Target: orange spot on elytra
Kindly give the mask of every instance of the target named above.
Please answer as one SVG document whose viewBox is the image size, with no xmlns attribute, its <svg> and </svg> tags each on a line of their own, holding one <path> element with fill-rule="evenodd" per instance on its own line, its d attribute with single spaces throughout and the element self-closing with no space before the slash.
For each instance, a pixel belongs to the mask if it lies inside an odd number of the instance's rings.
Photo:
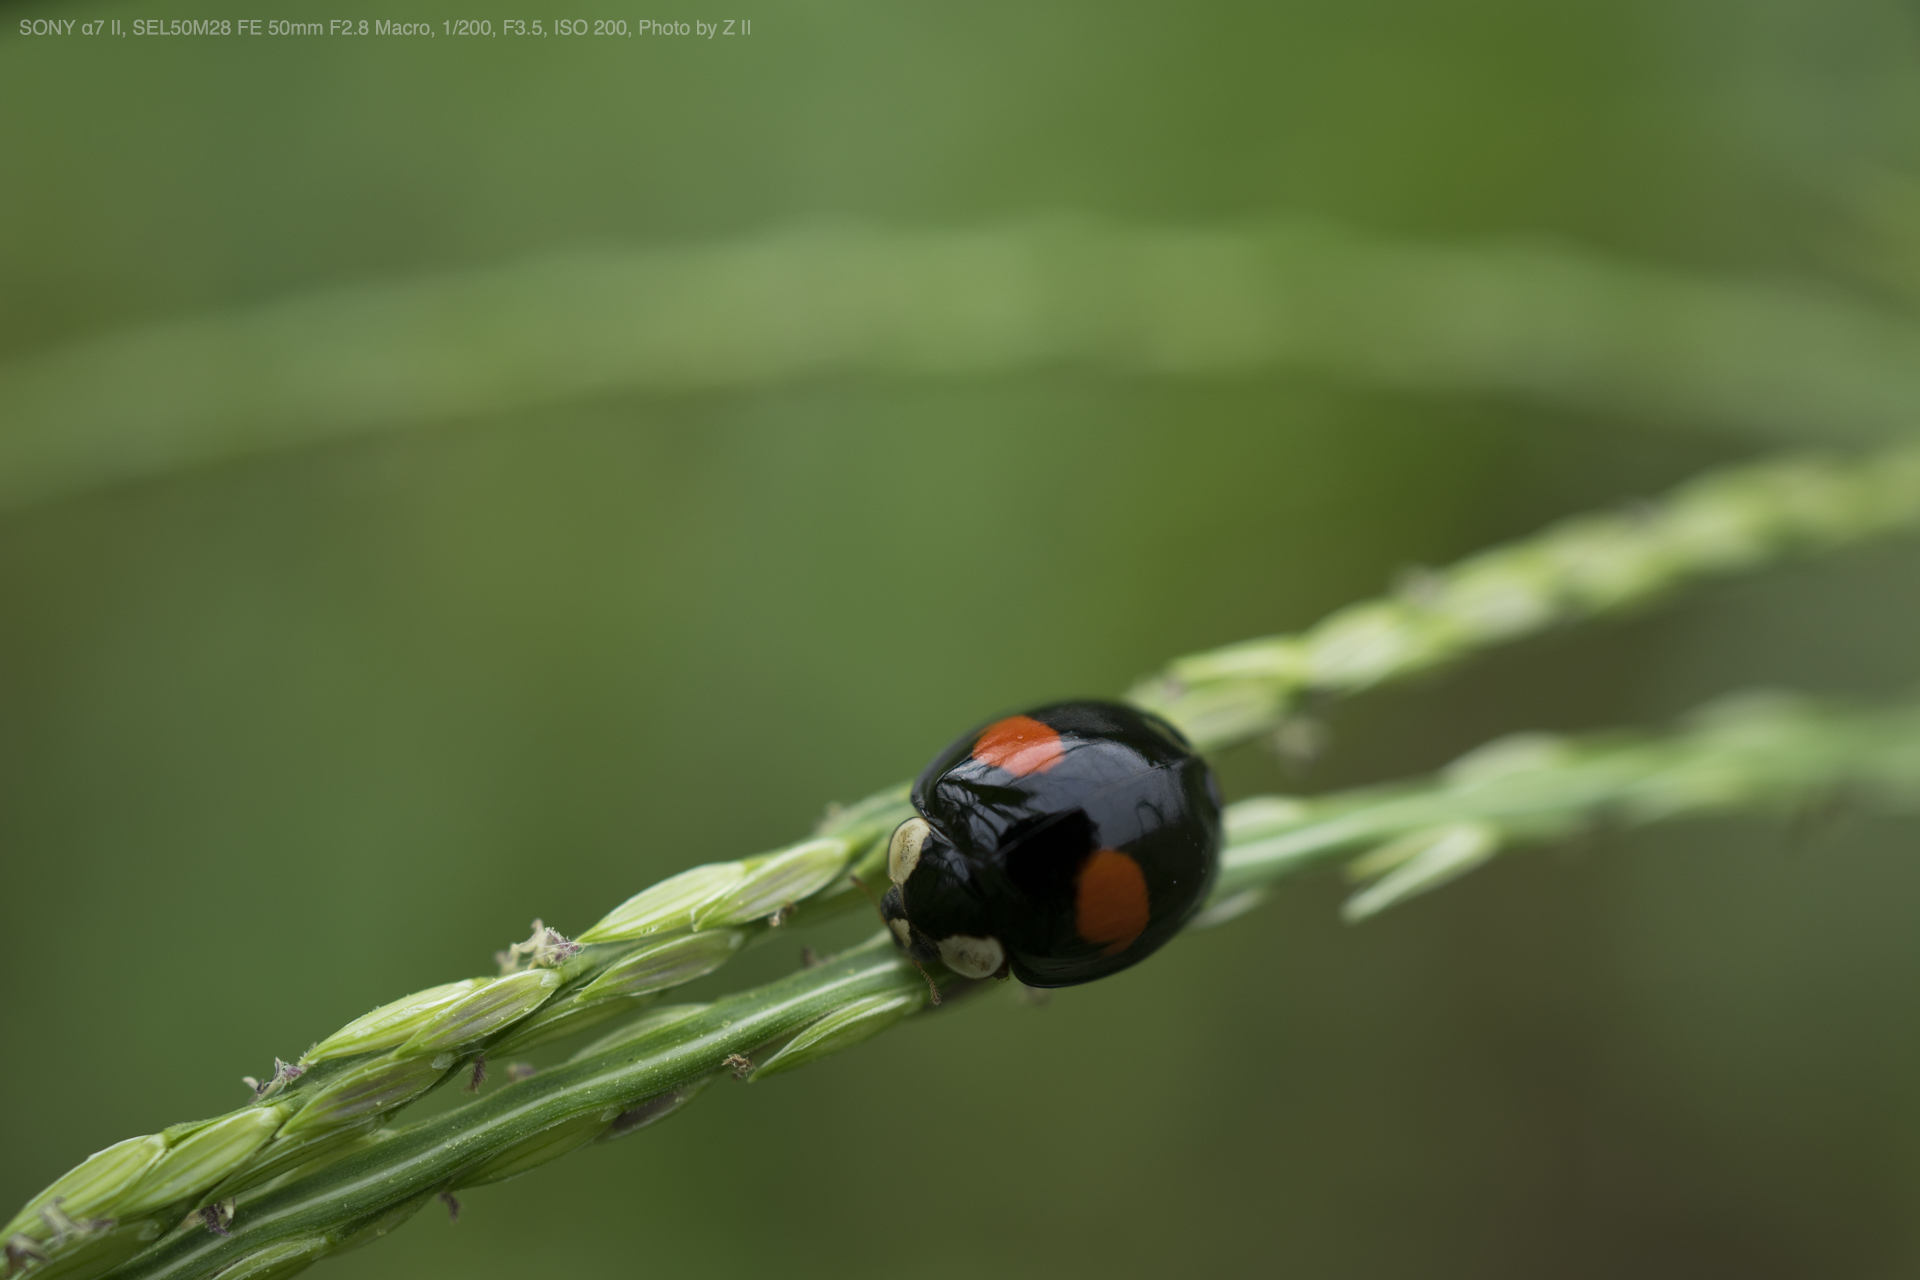
<svg viewBox="0 0 1920 1280">
<path fill-rule="evenodd" d="M 1019 776 L 1047 771 L 1064 757 L 1065 748 L 1056 730 L 1028 716 L 1016 715 L 997 722 L 987 728 L 975 743 L 972 754 L 976 759 Z"/>
<path fill-rule="evenodd" d="M 1126 854 L 1110 849 L 1098 849 L 1083 863 L 1076 877 L 1076 930 L 1084 940 L 1102 946 L 1109 956 L 1124 950 L 1145 930 L 1150 918 L 1150 902 L 1145 877 L 1138 863 Z"/>
</svg>

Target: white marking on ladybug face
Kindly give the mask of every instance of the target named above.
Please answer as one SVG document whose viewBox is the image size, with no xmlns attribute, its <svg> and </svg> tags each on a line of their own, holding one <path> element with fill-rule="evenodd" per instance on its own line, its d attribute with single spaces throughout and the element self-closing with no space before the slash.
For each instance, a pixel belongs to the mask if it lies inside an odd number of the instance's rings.
<svg viewBox="0 0 1920 1280">
<path fill-rule="evenodd" d="M 923 845 L 931 832 L 930 826 L 923 818 L 915 817 L 902 823 L 892 835 L 888 850 L 888 870 L 890 881 L 896 885 L 903 885 L 917 866 Z"/>
<path fill-rule="evenodd" d="M 908 921 L 902 917 L 887 921 L 889 926 L 903 948 L 911 945 L 911 928 Z"/>
<path fill-rule="evenodd" d="M 1005 962 L 1004 949 L 998 939 L 955 935 L 939 942 L 938 947 L 942 963 L 960 976 L 975 979 L 988 977 L 998 972 Z"/>
</svg>

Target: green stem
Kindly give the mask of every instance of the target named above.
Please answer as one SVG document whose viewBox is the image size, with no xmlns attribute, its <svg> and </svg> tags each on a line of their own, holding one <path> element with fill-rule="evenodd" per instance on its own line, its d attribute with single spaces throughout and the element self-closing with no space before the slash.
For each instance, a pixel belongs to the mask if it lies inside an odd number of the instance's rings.
<svg viewBox="0 0 1920 1280">
<path fill-rule="evenodd" d="M 1244 909 L 1276 879 L 1362 849 L 1349 874 L 1374 883 L 1349 902 L 1348 918 L 1360 918 L 1440 884 L 1502 850 L 1558 840 L 1600 827 L 1625 828 L 1723 813 L 1791 815 L 1842 799 L 1883 811 L 1909 811 L 1920 803 L 1920 702 L 1908 701 L 1874 712 L 1849 711 L 1778 693 L 1748 693 L 1710 703 L 1669 734 L 1617 733 L 1587 737 L 1523 734 L 1495 741 L 1468 754 L 1431 779 L 1307 799 L 1255 798 L 1229 807 L 1229 841 L 1214 899 L 1215 912 Z M 1451 848 L 1455 855 L 1421 860 L 1436 845 Z"/>
<path fill-rule="evenodd" d="M 1842 461 L 1794 457 L 1716 472 L 1682 486 L 1657 503 L 1612 515 L 1583 515 L 1438 571 L 1412 576 L 1396 594 L 1348 606 L 1301 634 L 1248 641 L 1177 660 L 1129 693 L 1130 699 L 1178 723 L 1203 750 L 1213 750 L 1273 730 L 1312 696 L 1342 696 L 1450 663 L 1492 647 L 1599 616 L 1621 613 L 1698 583 L 1905 529 L 1920 523 L 1920 449 L 1909 448 Z"/>
<path fill-rule="evenodd" d="M 670 1095 L 726 1069 L 728 1058 L 755 1054 L 854 1002 L 880 996 L 925 997 L 925 981 L 880 938 L 828 963 L 706 1007 L 649 1035 L 542 1073 L 433 1120 L 398 1131 L 391 1138 L 334 1162 L 308 1178 L 249 1202 L 227 1238 L 218 1237 L 196 1225 L 183 1228 L 116 1275 L 120 1280 L 261 1275 L 253 1270 L 226 1272 L 223 1268 L 265 1258 L 263 1265 L 296 1268 L 396 1225 L 437 1193 L 461 1185 L 462 1176 L 492 1164 L 580 1117 L 594 1117 L 594 1132 L 568 1136 L 590 1141 L 642 1100 Z M 556 1144 L 555 1156 L 580 1143 Z"/>
</svg>

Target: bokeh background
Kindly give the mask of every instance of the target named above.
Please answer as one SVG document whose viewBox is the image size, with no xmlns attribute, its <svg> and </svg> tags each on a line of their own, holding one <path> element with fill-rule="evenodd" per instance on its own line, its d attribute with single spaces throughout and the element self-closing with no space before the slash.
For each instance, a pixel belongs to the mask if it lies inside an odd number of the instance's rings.
<svg viewBox="0 0 1920 1280">
<path fill-rule="evenodd" d="M 1472 393 L 1424 393 L 1291 369 L 1191 377 L 1047 362 L 953 377 L 841 372 L 671 391 L 622 388 L 507 412 L 454 415 L 70 489 L 0 511 L 0 1151 L 0 1202 L 12 1207 L 92 1149 L 240 1103 L 240 1082 L 386 998 L 476 972 L 536 914 L 571 933 L 664 873 L 785 843 L 823 810 L 910 774 L 956 732 L 996 712 L 1056 696 L 1114 693 L 1176 653 L 1306 624 L 1394 575 L 1776 446 L 1733 425 Z M 1688 0 L 899 5 L 755 0 L 737 13 L 520 10 L 491 17 L 752 18 L 751 42 L 36 40 L 15 19 L 208 16 L 130 5 L 0 5 L 0 365 L 158 322 L 558 252 L 722 243 L 825 220 L 912 231 L 1066 213 L 1174 228 L 1291 216 L 1419 243 L 1541 242 L 1715 280 L 1781 282 L 1907 324 L 1920 282 L 1920 15 L 1893 0 Z M 996 995 L 764 1086 L 719 1088 L 660 1128 L 472 1194 L 457 1226 L 435 1212 L 323 1271 L 341 1280 L 430 1275 L 1150 1276 L 1908 1276 L 1920 1267 L 1920 877 L 1912 825 L 1846 814 L 1798 829 L 1703 823 L 1511 858 L 1356 929 L 1337 923 L 1338 882 L 1303 880 L 1262 911 L 1038 1008 Z M 1656 722 L 1728 688 L 1771 683 L 1872 698 L 1910 686 L 1920 645 L 1920 547 L 1908 538 L 1712 589 L 1655 613 L 1529 644 L 1335 710 L 1329 754 L 1303 779 L 1254 747 L 1222 762 L 1230 794 L 1349 785 L 1428 769 L 1502 731 Z M 486 16 L 419 5 L 370 14 L 323 4 L 248 10 L 288 18 Z M 765 947 L 706 985 L 717 990 L 790 968 L 789 951 Z"/>
</svg>

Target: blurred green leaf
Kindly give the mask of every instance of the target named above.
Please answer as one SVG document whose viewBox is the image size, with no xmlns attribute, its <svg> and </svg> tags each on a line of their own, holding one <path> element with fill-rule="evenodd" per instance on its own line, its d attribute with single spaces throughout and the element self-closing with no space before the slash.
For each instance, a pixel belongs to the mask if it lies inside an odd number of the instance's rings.
<svg viewBox="0 0 1920 1280">
<path fill-rule="evenodd" d="M 1088 219 L 1052 219 L 938 233 L 818 227 L 703 247 L 545 256 L 482 271 L 296 296 L 282 302 L 124 332 L 14 358 L 0 372 L 0 505 L 16 505 L 201 463 L 349 435 L 528 410 L 608 393 L 741 389 L 848 373 L 881 378 L 971 376 L 1079 365 L 1122 376 L 1228 377 L 1290 367 L 1411 391 L 1508 395 L 1561 408 L 1799 439 L 1869 440 L 1910 431 L 1920 419 L 1920 325 L 1813 288 L 1687 276 L 1541 244 L 1411 246 L 1312 223 L 1151 230 Z"/>
</svg>

